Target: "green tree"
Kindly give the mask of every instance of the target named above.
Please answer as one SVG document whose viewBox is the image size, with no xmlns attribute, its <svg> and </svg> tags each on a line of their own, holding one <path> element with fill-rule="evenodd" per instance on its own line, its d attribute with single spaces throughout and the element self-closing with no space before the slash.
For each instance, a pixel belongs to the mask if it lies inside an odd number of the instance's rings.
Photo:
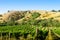
<svg viewBox="0 0 60 40">
<path fill-rule="evenodd" d="M 60 12 L 60 10 L 57 11 Z"/>
<path fill-rule="evenodd" d="M 32 13 L 32 17 L 33 19 L 39 17 L 41 14 L 37 12 L 33 12 L 35 13 Z"/>
<path fill-rule="evenodd" d="M 56 10 L 52 10 L 52 12 L 58 12 Z"/>
</svg>

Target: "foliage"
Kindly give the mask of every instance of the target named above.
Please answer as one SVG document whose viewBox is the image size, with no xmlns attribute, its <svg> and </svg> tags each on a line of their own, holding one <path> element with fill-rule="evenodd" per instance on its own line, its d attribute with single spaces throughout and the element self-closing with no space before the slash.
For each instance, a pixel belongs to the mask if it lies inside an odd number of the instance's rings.
<svg viewBox="0 0 60 40">
<path fill-rule="evenodd" d="M 4 23 L 0 23 L 0 26 L 6 26 L 6 25 L 5 21 Z"/>
<path fill-rule="evenodd" d="M 34 38 L 36 38 L 36 37 L 43 37 L 44 38 L 46 37 L 45 34 L 47 33 L 45 29 L 45 32 L 43 31 L 40 28 L 39 33 L 37 31 L 38 35 L 37 36 L 34 35 L 36 34 L 36 26 L 32 26 L 28 24 L 25 24 L 25 25 L 16 25 L 16 26 L 4 26 L 4 27 L 0 27 L 0 31 L 1 33 L 8 33 L 7 36 L 10 32 L 11 38 L 13 36 L 13 37 L 19 38 L 20 37 L 23 36 L 24 38 L 29 38 L 27 37 L 30 34 L 33 40 Z M 41 39 L 41 38 L 38 38 L 38 39 Z M 42 33 L 41 33 L 42 32 Z M 45 32 L 46 32 L 46 33 Z M 42 34 L 42 35 L 41 35 Z M 40 36 L 39 35 L 40 35 Z"/>
<path fill-rule="evenodd" d="M 11 26 L 15 24 L 15 20 L 12 16 L 7 22 L 7 25 L 11 25 Z"/>
<path fill-rule="evenodd" d="M 41 14 L 37 12 L 33 12 L 35 13 L 32 13 L 32 17 L 33 19 L 39 17 Z"/>
<path fill-rule="evenodd" d="M 58 12 L 56 10 L 52 10 L 52 12 Z"/>
<path fill-rule="evenodd" d="M 60 27 L 54 27 L 52 30 L 53 32 L 59 35 L 60 35 Z"/>
<path fill-rule="evenodd" d="M 60 12 L 60 10 L 57 11 Z"/>
</svg>

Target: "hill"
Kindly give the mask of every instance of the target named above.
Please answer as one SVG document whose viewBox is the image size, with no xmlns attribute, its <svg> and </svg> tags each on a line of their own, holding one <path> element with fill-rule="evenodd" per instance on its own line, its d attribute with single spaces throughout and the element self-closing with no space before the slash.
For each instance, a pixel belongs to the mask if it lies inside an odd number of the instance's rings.
<svg viewBox="0 0 60 40">
<path fill-rule="evenodd" d="M 6 13 L 2 14 L 2 16 L 0 16 L 0 20 L 2 21 L 6 21 L 7 23 L 7 21 L 12 19 L 19 22 L 20 20 L 20 22 L 25 19 L 26 20 L 31 19 L 33 13 L 35 12 L 40 14 L 40 16 L 36 17 L 35 20 L 46 19 L 52 18 L 59 21 L 60 19 L 60 12 L 55 12 L 42 10 L 28 10 L 26 11 L 9 11 Z M 35 15 L 35 14 L 34 13 L 34 15 Z"/>
</svg>

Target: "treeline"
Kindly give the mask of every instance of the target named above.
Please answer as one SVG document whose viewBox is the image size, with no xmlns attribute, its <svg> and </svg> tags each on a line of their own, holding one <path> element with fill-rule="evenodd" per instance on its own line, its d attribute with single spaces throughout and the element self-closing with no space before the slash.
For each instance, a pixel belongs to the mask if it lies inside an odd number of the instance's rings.
<svg viewBox="0 0 60 40">
<path fill-rule="evenodd" d="M 60 12 L 60 10 L 50 10 L 53 12 Z"/>
</svg>

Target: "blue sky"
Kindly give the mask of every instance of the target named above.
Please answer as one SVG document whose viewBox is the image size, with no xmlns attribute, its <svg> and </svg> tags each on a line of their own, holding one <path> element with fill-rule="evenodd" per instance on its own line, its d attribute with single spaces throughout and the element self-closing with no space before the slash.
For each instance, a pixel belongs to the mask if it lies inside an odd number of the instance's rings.
<svg viewBox="0 0 60 40">
<path fill-rule="evenodd" d="M 50 10 L 54 9 L 55 10 L 59 10 L 60 8 L 60 0 L 0 0 L 0 14 L 8 11 L 9 10 Z"/>
</svg>

